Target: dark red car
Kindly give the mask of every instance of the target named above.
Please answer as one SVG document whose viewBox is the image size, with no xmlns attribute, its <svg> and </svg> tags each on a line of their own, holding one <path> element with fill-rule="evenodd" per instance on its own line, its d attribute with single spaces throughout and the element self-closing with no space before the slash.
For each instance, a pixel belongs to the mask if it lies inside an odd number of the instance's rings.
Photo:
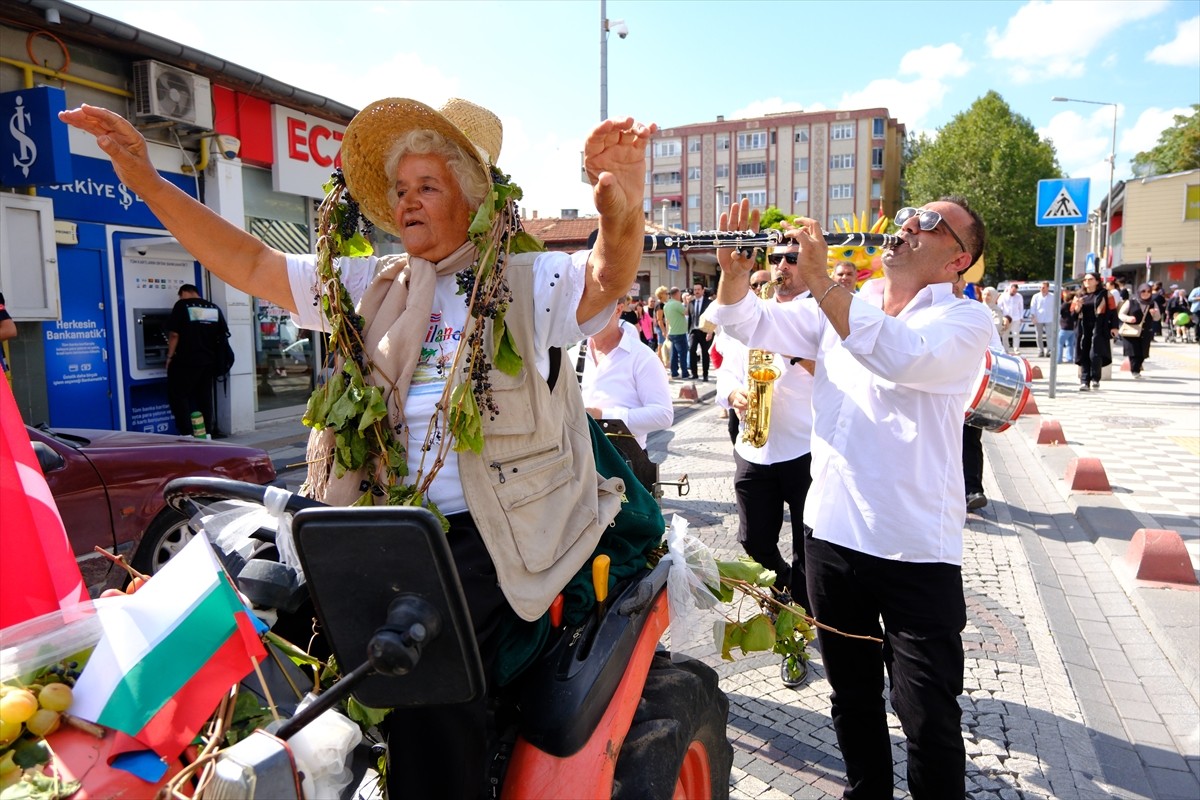
<svg viewBox="0 0 1200 800">
<path fill-rule="evenodd" d="M 54 497 L 89 591 L 96 597 L 102 589 L 124 585 L 126 573 L 93 550 L 97 546 L 125 556 L 141 573 L 152 574 L 191 537 L 187 519 L 164 505 L 163 490 L 166 484 L 177 477 L 213 476 L 266 485 L 276 478 L 276 471 L 267 453 L 257 448 L 180 436 L 87 429 L 56 429 L 26 426 L 33 448 Z"/>
</svg>

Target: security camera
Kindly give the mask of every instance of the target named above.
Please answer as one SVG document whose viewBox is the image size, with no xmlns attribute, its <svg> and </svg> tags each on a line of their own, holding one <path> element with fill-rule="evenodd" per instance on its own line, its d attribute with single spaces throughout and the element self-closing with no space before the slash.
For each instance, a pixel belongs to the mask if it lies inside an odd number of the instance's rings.
<svg viewBox="0 0 1200 800">
<path fill-rule="evenodd" d="M 629 30 L 624 20 L 612 20 L 609 25 L 609 30 L 616 33 L 620 39 L 625 39 L 629 34 Z"/>
<path fill-rule="evenodd" d="M 146 256 L 148 251 L 147 247 L 136 247 L 135 252 L 140 256 Z"/>
<path fill-rule="evenodd" d="M 218 134 L 216 137 L 217 146 L 221 154 L 225 159 L 230 160 L 237 158 L 240 151 L 241 140 L 232 135 Z"/>
</svg>

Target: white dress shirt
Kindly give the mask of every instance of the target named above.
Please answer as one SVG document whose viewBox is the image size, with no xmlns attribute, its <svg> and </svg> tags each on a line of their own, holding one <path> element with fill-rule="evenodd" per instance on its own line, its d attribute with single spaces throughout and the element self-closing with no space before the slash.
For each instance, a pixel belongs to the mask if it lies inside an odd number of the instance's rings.
<svg viewBox="0 0 1200 800">
<path fill-rule="evenodd" d="M 1019 292 L 1015 293 L 1004 292 L 1001 296 L 998 304 L 1005 315 L 1010 317 L 1012 321 L 1012 326 L 1009 330 L 1015 333 L 1020 331 L 1024 320 L 1024 314 L 1025 308 L 1024 299 Z"/>
<path fill-rule="evenodd" d="M 790 364 L 790 356 L 776 353 L 773 365 L 780 369 L 780 377 L 773 382 L 769 433 L 766 443 L 761 447 L 754 447 L 739 436 L 734 449 L 746 461 L 761 465 L 775 464 L 792 460 L 809 453 L 813 418 L 812 404 L 814 377 L 799 364 Z M 746 389 L 749 347 L 723 332 L 717 334 L 716 346 L 722 357 L 722 363 L 716 374 L 718 404 L 734 413 L 728 399 L 731 392 Z M 803 302 L 798 298 L 790 302 Z"/>
<path fill-rule="evenodd" d="M 981 303 L 956 299 L 948 282 L 925 287 L 895 318 L 882 312 L 884 279 L 868 281 L 852 299 L 849 318 L 850 335 L 843 341 L 813 302 L 768 303 L 749 295 L 737 304 L 717 309 L 712 318 L 731 335 L 751 346 L 817 359 L 813 393 L 812 484 L 805 506 L 804 521 L 818 538 L 891 561 L 962 563 L 962 529 L 966 514 L 961 452 L 964 406 L 993 330 L 990 314 Z"/>
<path fill-rule="evenodd" d="M 618 345 L 606 354 L 601 354 L 589 345 L 586 355 L 581 387 L 585 407 L 601 409 L 603 418 L 622 420 L 644 450 L 648 433 L 669 428 L 673 422 L 673 400 L 666 373 L 654 351 L 642 343 L 635 329 L 624 320 L 619 325 L 622 335 Z M 567 352 L 570 364 L 578 361 L 578 344 Z"/>
<path fill-rule="evenodd" d="M 1030 302 L 1031 318 L 1036 322 L 1046 324 L 1056 321 L 1059 308 L 1059 304 L 1052 291 L 1042 295 L 1040 291 L 1032 297 Z"/>
</svg>

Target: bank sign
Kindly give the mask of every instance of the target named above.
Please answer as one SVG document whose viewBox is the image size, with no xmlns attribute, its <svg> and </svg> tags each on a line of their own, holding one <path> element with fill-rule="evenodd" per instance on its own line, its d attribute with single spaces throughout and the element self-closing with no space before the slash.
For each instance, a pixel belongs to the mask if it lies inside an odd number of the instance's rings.
<svg viewBox="0 0 1200 800">
<path fill-rule="evenodd" d="M 272 109 L 273 156 L 273 188 L 278 192 L 320 199 L 326 195 L 321 186 L 327 183 L 333 171 L 341 166 L 340 149 L 345 128 L 322 119 L 292 110 L 276 104 Z"/>
<path fill-rule="evenodd" d="M 0 185 L 11 187 L 35 186 L 64 182 L 72 177 L 67 127 L 56 115 L 66 108 L 65 91 L 54 87 L 40 87 L 0 93 Z"/>
<path fill-rule="evenodd" d="M 67 182 L 41 187 L 38 195 L 54 198 L 55 219 L 106 223 L 155 228 L 163 227 L 141 198 L 119 180 L 109 160 L 75 155 L 71 160 L 73 179 Z M 176 173 L 162 172 L 162 176 L 193 198 L 197 196 L 195 178 Z"/>
</svg>

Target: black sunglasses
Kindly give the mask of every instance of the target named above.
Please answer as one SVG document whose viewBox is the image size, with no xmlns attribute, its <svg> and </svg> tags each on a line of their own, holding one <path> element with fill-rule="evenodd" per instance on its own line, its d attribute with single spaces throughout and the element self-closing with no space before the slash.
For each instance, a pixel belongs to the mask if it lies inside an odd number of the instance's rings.
<svg viewBox="0 0 1200 800">
<path fill-rule="evenodd" d="M 779 265 L 782 261 L 786 259 L 787 263 L 791 265 L 797 264 L 799 252 L 788 252 L 784 253 L 772 254 L 767 257 L 768 263 L 772 265 Z"/>
<path fill-rule="evenodd" d="M 968 252 L 962 240 L 939 212 L 927 209 L 923 210 L 910 207 L 905 207 L 898 210 L 894 218 L 894 223 L 899 227 L 903 227 L 906 222 L 914 216 L 917 216 L 919 227 L 922 231 L 932 231 L 942 223 L 955 240 L 963 252 Z"/>
</svg>

